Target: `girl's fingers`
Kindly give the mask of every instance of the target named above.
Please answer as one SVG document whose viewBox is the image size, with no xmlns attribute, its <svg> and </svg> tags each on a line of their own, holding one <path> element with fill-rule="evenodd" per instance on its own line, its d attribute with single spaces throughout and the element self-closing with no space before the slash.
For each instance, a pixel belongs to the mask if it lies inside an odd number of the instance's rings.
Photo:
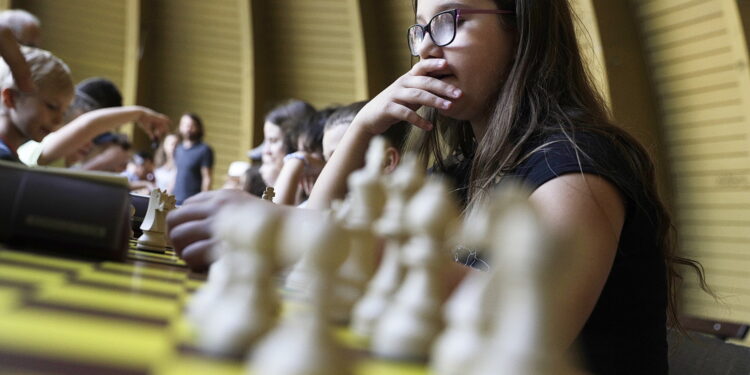
<svg viewBox="0 0 750 375">
<path fill-rule="evenodd" d="M 445 110 L 449 109 L 453 102 L 442 98 L 430 92 L 424 90 L 413 88 L 406 88 L 394 91 L 394 99 L 398 102 L 405 105 L 415 111 L 420 106 L 426 106 L 438 109 Z"/>
<path fill-rule="evenodd" d="M 420 116 L 413 110 L 399 103 L 391 102 L 386 105 L 385 111 L 389 113 L 393 117 L 401 121 L 406 121 L 422 129 L 427 131 L 432 130 L 433 126 L 431 123 Z"/>
<path fill-rule="evenodd" d="M 436 94 L 445 98 L 456 99 L 460 97 L 462 93 L 456 86 L 449 84 L 435 78 L 427 76 L 414 76 L 409 75 L 402 77 L 401 86 L 409 88 L 416 88 L 425 90 Z"/>
<path fill-rule="evenodd" d="M 447 63 L 445 59 L 437 58 L 432 58 L 421 60 L 412 66 L 409 72 L 411 75 L 418 76 L 424 76 L 431 72 L 446 68 L 447 67 Z"/>
</svg>

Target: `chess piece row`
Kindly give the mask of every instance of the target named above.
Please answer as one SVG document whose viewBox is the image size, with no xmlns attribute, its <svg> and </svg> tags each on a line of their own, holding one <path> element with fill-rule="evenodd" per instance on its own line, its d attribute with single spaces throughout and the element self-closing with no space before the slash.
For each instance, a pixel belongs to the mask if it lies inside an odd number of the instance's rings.
<svg viewBox="0 0 750 375">
<path fill-rule="evenodd" d="M 390 177 L 381 174 L 383 144 L 375 140 L 368 149 L 366 167 L 349 177 L 350 195 L 324 220 L 309 220 L 301 214 L 281 217 L 266 205 L 249 205 L 224 209 L 216 219 L 214 231 L 220 240 L 215 250 L 217 260 L 211 267 L 208 281 L 191 302 L 189 313 L 203 348 L 217 353 L 238 355 L 253 349 L 252 365 L 256 373 L 293 374 L 347 374 L 352 366 L 328 331 L 328 323 L 351 321 L 352 331 L 368 339 L 372 353 L 381 357 L 424 360 L 431 355 L 431 366 L 437 374 L 469 373 L 479 375 L 495 373 L 534 374 L 569 373 L 562 351 L 555 344 L 555 316 L 549 313 L 565 282 L 556 268 L 564 261 L 559 244 L 545 229 L 527 199 L 528 192 L 514 188 L 499 194 L 465 220 L 461 231 L 457 225 L 460 214 L 443 180 L 425 177 L 415 158 L 408 157 Z M 442 273 L 451 260 L 451 248 L 458 239 L 466 245 L 488 250 L 495 265 L 489 273 L 471 272 L 447 303 Z M 289 314 L 276 325 L 279 300 L 273 281 L 273 272 L 278 266 L 275 254 L 286 252 L 279 247 L 292 247 L 303 255 L 286 279 L 286 290 L 311 307 L 305 312 Z M 376 268 L 376 247 L 380 238 L 386 243 L 380 263 Z"/>
</svg>

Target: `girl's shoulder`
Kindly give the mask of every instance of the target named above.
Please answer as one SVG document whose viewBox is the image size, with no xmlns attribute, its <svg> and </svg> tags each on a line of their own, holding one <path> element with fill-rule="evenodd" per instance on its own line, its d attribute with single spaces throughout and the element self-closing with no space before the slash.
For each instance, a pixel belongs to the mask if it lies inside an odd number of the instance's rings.
<svg viewBox="0 0 750 375">
<path fill-rule="evenodd" d="M 526 146 L 516 167 L 506 175 L 522 181 L 533 190 L 552 179 L 568 173 L 583 173 L 599 175 L 615 183 L 623 178 L 622 173 L 628 174 L 627 163 L 621 152 L 623 148 L 622 140 L 614 134 L 598 131 L 584 131 L 573 132 L 555 132 L 547 134 L 532 141 Z"/>
</svg>

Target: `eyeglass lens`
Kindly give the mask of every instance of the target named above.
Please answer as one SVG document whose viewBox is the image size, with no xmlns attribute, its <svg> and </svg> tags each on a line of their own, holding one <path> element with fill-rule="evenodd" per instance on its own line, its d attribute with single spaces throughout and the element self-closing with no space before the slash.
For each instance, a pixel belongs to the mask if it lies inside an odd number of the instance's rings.
<svg viewBox="0 0 750 375">
<path fill-rule="evenodd" d="M 418 48 L 425 36 L 425 29 L 427 29 L 432 40 L 437 46 L 444 46 L 450 43 L 455 36 L 455 21 L 453 12 L 444 12 L 438 14 L 431 19 L 427 26 L 423 27 L 419 25 L 414 25 L 408 29 L 408 39 L 410 51 L 414 56 L 418 56 Z"/>
</svg>

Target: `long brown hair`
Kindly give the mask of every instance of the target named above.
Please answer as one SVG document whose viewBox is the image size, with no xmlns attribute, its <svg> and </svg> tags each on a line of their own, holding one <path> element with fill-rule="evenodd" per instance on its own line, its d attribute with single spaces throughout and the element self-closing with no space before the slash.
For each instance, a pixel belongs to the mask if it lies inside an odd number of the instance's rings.
<svg viewBox="0 0 750 375">
<path fill-rule="evenodd" d="M 597 91 L 583 62 L 574 27 L 575 16 L 567 0 L 559 0 L 543 2 L 530 0 L 494 0 L 499 9 L 513 10 L 514 14 L 500 16 L 503 27 L 515 33 L 517 46 L 513 61 L 503 81 L 498 83 L 498 94 L 487 103 L 491 110 L 486 131 L 482 139 L 477 141 L 468 122 L 453 120 L 440 115 L 433 109 L 422 109 L 426 119 L 436 125 L 436 132 L 411 131 L 409 148 L 418 152 L 424 161 L 431 160 L 437 169 L 442 169 L 447 156 L 460 155 L 472 157 L 468 189 L 468 209 L 484 200 L 498 181 L 534 153 L 545 146 L 531 147 L 537 141 L 546 139 L 550 135 L 557 135 L 573 146 L 580 158 L 588 156 L 577 146 L 576 134 L 596 133 L 610 140 L 624 160 L 627 170 L 622 173 L 612 173 L 612 179 L 625 196 L 631 197 L 649 212 L 655 213 L 649 219 L 656 228 L 656 239 L 667 267 L 668 316 L 672 324 L 679 326 L 677 318 L 677 289 L 682 278 L 676 268 L 677 264 L 688 266 L 696 271 L 703 289 L 709 292 L 702 267 L 698 262 L 675 255 L 675 230 L 670 215 L 657 193 L 654 165 L 646 150 L 635 139 L 622 129 L 614 125 L 603 99 Z M 415 11 L 417 1 L 413 0 Z"/>
</svg>

